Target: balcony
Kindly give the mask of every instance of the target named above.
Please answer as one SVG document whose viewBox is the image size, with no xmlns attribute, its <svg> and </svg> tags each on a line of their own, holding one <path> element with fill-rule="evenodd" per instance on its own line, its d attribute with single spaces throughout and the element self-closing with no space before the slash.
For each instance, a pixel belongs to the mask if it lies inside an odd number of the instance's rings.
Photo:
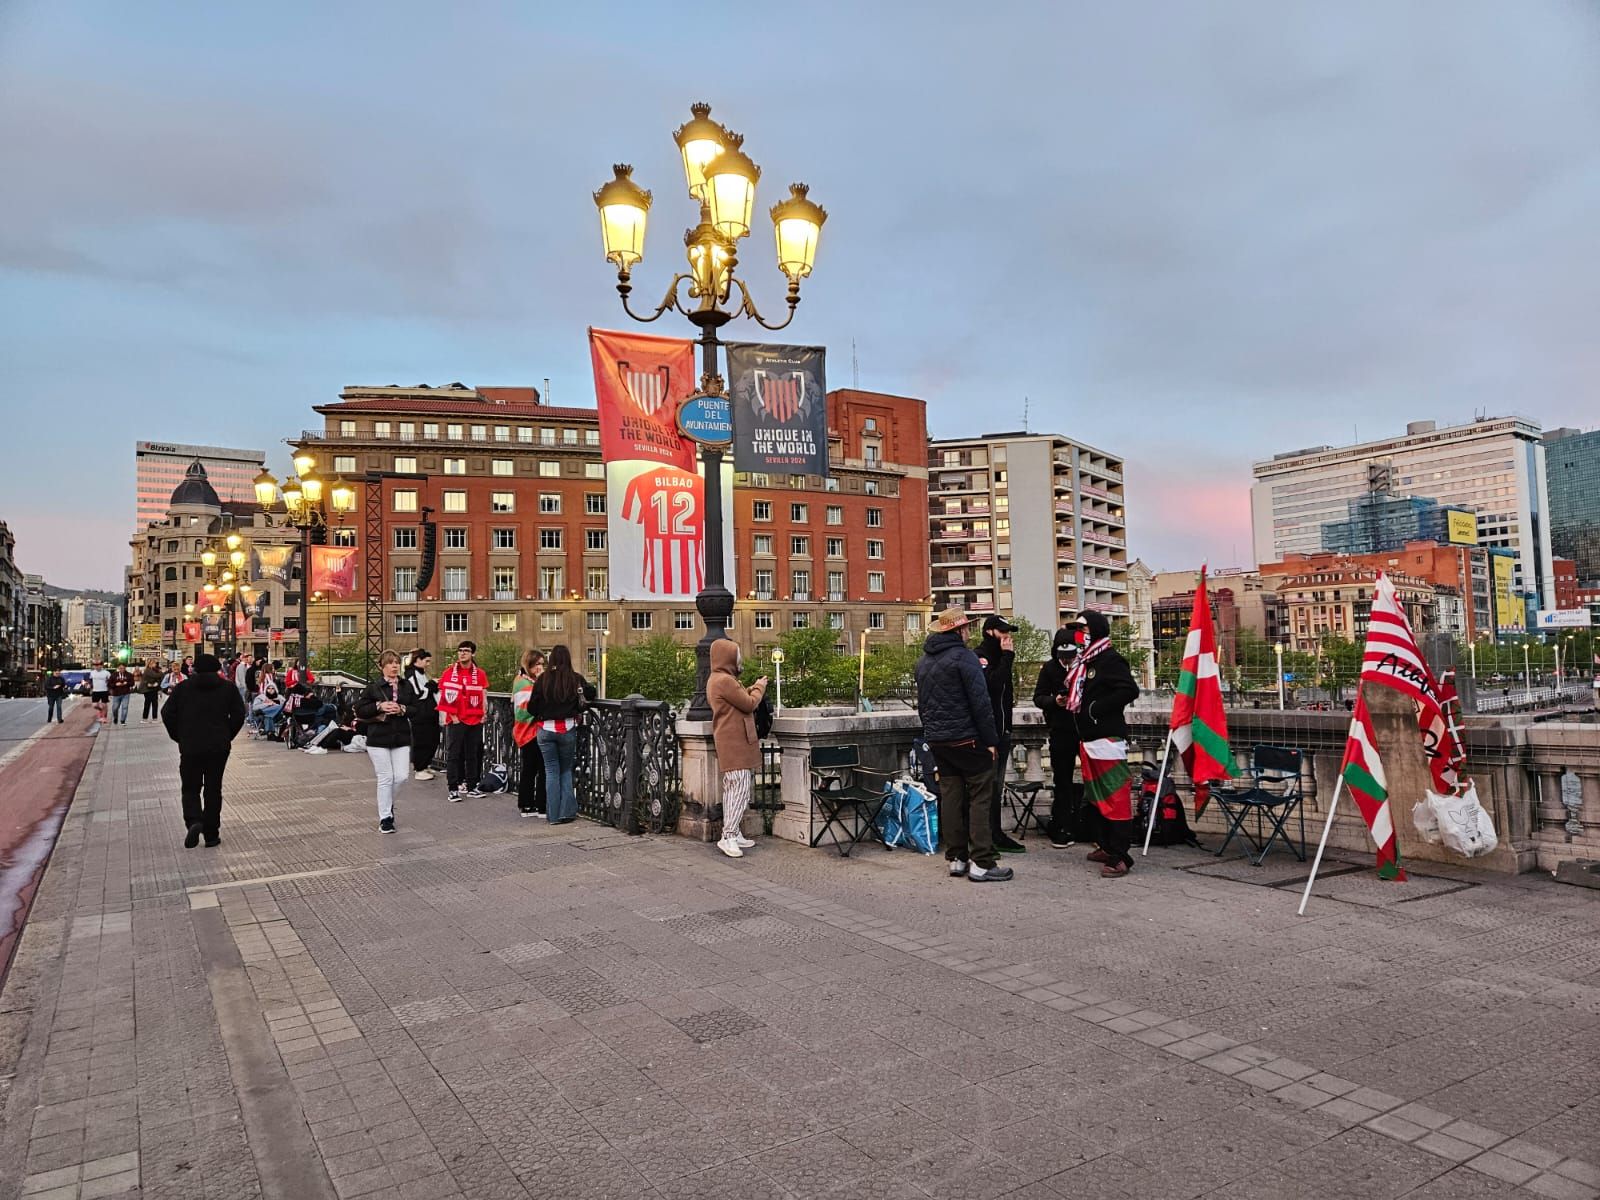
<svg viewBox="0 0 1600 1200">
<path fill-rule="evenodd" d="M 753 598 L 759 601 L 764 601 L 771 602 L 774 598 L 774 591 L 758 589 L 754 591 Z"/>
<path fill-rule="evenodd" d="M 1104 579 L 1085 578 L 1084 588 L 1117 593 L 1125 593 L 1129 590 L 1126 583 Z"/>
<path fill-rule="evenodd" d="M 841 591 L 831 591 L 827 593 L 827 601 L 836 603 L 845 601 L 845 592 Z"/>
<path fill-rule="evenodd" d="M 1103 488 L 1085 483 L 1080 483 L 1078 490 L 1082 494 L 1106 500 L 1116 500 L 1121 499 Z"/>
<path fill-rule="evenodd" d="M 947 495 L 982 492 L 988 493 L 987 479 L 963 475 L 947 475 L 941 474 L 930 490 L 935 494 Z"/>
<path fill-rule="evenodd" d="M 1126 539 L 1113 534 L 1094 530 L 1084 529 L 1081 536 L 1083 540 L 1116 547 L 1125 547 Z"/>
<path fill-rule="evenodd" d="M 609 597 L 607 589 L 598 589 L 590 588 L 585 593 L 586 600 L 607 600 Z"/>
<path fill-rule="evenodd" d="M 393 602 L 402 603 L 415 603 L 418 599 L 418 593 L 414 590 L 395 589 L 392 593 L 392 598 Z"/>
<path fill-rule="evenodd" d="M 797 591 L 792 594 L 792 602 L 799 603 L 808 603 L 811 599 L 811 594 L 807 591 Z"/>
<path fill-rule="evenodd" d="M 492 593 L 492 599 L 499 601 L 507 601 L 514 600 L 518 597 L 515 588 L 508 589 L 495 589 Z"/>
<path fill-rule="evenodd" d="M 1089 553 L 1085 553 L 1080 556 L 1080 560 L 1083 564 L 1126 569 L 1126 563 L 1108 556 Z"/>
<path fill-rule="evenodd" d="M 953 531 L 941 529 L 931 540 L 936 543 L 983 541 L 990 541 L 991 535 L 988 531 L 978 532 L 968 529 Z"/>
<path fill-rule="evenodd" d="M 442 590 L 442 599 L 448 601 L 466 601 L 469 597 L 469 593 L 467 589 L 461 589 L 447 588 Z"/>
<path fill-rule="evenodd" d="M 540 589 L 537 594 L 537 599 L 544 602 L 561 601 L 568 598 L 566 592 L 561 589 Z"/>
</svg>

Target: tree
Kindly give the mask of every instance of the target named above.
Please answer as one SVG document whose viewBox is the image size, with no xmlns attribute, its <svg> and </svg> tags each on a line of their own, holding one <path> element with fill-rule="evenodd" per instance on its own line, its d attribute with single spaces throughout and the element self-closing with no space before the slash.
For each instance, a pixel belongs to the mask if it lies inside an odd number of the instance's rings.
<svg viewBox="0 0 1600 1200">
<path fill-rule="evenodd" d="M 312 669 L 317 672 L 338 671 L 359 678 L 367 678 L 370 670 L 376 674 L 376 661 L 369 664 L 364 639 L 350 638 L 312 649 L 310 656 Z"/>
<path fill-rule="evenodd" d="M 479 643 L 475 657 L 478 664 L 488 676 L 490 691 L 509 692 L 519 669 L 523 648 L 517 640 L 509 637 L 494 637 Z"/>
<path fill-rule="evenodd" d="M 1014 659 L 1013 664 L 1013 692 L 1018 697 L 1031 697 L 1039 670 L 1049 658 L 1055 630 L 1043 629 L 1024 616 L 1015 616 L 1011 621 L 1017 628 L 1013 636 Z"/>
<path fill-rule="evenodd" d="M 792 707 L 816 706 L 831 700 L 854 698 L 856 681 L 856 658 L 849 654 L 840 654 L 835 647 L 839 632 L 828 627 L 789 629 L 779 639 L 778 646 L 784 652 L 783 673 L 784 705 Z M 746 661 L 744 679 L 749 682 L 762 675 L 775 676 L 775 671 L 769 657 L 763 653 L 758 661 Z"/>
<path fill-rule="evenodd" d="M 634 646 L 617 648 L 609 652 L 607 663 L 607 690 L 614 697 L 635 694 L 681 707 L 693 697 L 696 681 L 696 659 L 693 647 L 681 645 L 668 634 L 658 634 Z"/>
<path fill-rule="evenodd" d="M 1144 669 L 1149 658 L 1149 649 L 1141 645 L 1135 645 L 1133 638 L 1134 632 L 1132 622 L 1124 620 L 1112 622 L 1110 635 L 1113 648 L 1127 661 L 1136 680 L 1143 681 L 1145 677 Z"/>
<path fill-rule="evenodd" d="M 921 647 L 914 643 L 897 644 L 887 643 L 869 648 L 865 666 L 865 693 L 869 699 L 876 700 L 894 696 L 905 696 L 914 686 L 913 671 L 921 653 Z"/>
<path fill-rule="evenodd" d="M 1328 633 L 1323 636 L 1319 645 L 1317 657 L 1320 663 L 1320 670 L 1333 698 L 1337 699 L 1341 689 L 1354 683 L 1359 673 L 1364 650 L 1363 646 L 1336 634 Z"/>
</svg>

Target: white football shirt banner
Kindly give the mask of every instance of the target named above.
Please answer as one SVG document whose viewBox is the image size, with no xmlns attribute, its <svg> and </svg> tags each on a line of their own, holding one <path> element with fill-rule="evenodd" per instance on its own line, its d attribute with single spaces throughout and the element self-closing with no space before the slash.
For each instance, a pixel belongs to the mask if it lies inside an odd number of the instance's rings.
<svg viewBox="0 0 1600 1200">
<path fill-rule="evenodd" d="M 828 476 L 825 358 L 823 347 L 789 346 L 758 343 L 726 343 L 734 428 L 734 466 L 739 470 Z"/>
<path fill-rule="evenodd" d="M 689 471 L 671 464 L 639 460 L 606 463 L 610 598 L 614 600 L 692 600 L 705 583 L 705 490 L 701 467 Z M 733 466 L 725 461 L 722 470 L 722 516 L 724 527 L 724 578 L 734 579 L 732 524 Z"/>
</svg>

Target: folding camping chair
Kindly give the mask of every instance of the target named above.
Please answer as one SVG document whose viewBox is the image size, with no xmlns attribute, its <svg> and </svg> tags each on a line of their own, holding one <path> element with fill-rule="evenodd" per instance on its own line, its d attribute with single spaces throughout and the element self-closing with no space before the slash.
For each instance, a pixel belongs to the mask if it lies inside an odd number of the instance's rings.
<svg viewBox="0 0 1600 1200">
<path fill-rule="evenodd" d="M 1253 747 L 1249 784 L 1241 789 L 1213 785 L 1210 795 L 1222 810 L 1229 824 L 1226 837 L 1216 854 L 1222 857 L 1236 833 L 1240 835 L 1259 853 L 1253 858 L 1254 865 L 1261 865 L 1274 842 L 1280 840 L 1300 861 L 1305 862 L 1305 825 L 1303 807 L 1303 752 L 1293 748 L 1258 744 Z M 1295 847 L 1286 828 L 1289 818 L 1298 816 L 1301 846 Z M 1244 825 L 1252 815 L 1255 819 L 1253 832 Z"/>
<path fill-rule="evenodd" d="M 842 857 L 848 857 L 857 844 L 877 834 L 877 818 L 886 800 L 885 784 L 895 773 L 860 766 L 859 746 L 853 745 L 819 746 L 811 750 L 810 771 L 811 796 L 816 809 L 824 818 L 824 823 L 813 835 L 810 846 L 817 847 L 825 833 Z M 858 776 L 868 778 L 858 783 Z"/>
<path fill-rule="evenodd" d="M 1013 821 L 1012 833 L 1019 839 L 1025 839 L 1031 827 L 1042 831 L 1048 829 L 1048 821 L 1038 816 L 1035 810 L 1041 791 L 1044 787 L 1043 781 L 1029 780 L 1006 780 L 1002 787 L 1002 801 L 1009 808 Z"/>
</svg>

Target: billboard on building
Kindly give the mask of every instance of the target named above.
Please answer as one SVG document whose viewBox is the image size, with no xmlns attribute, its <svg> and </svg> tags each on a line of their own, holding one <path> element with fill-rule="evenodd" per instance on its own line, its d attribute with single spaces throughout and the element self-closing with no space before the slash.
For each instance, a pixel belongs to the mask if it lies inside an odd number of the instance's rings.
<svg viewBox="0 0 1600 1200">
<path fill-rule="evenodd" d="M 1587 629 L 1591 627 L 1591 614 L 1587 608 L 1557 610 L 1539 610 L 1537 614 L 1537 626 L 1538 630 Z"/>
<path fill-rule="evenodd" d="M 1445 509 L 1447 540 L 1448 544 L 1474 546 L 1478 544 L 1477 517 L 1474 512 L 1458 509 Z"/>
<path fill-rule="evenodd" d="M 1508 554 L 1496 554 L 1491 556 L 1492 591 L 1496 629 L 1501 633 L 1522 632 L 1524 628 L 1522 597 L 1514 592 L 1515 556 Z"/>
<path fill-rule="evenodd" d="M 728 343 L 727 348 L 729 383 L 734 429 L 734 465 L 740 471 L 828 476 L 825 351 L 822 347 L 773 345 L 757 343 Z"/>
</svg>

